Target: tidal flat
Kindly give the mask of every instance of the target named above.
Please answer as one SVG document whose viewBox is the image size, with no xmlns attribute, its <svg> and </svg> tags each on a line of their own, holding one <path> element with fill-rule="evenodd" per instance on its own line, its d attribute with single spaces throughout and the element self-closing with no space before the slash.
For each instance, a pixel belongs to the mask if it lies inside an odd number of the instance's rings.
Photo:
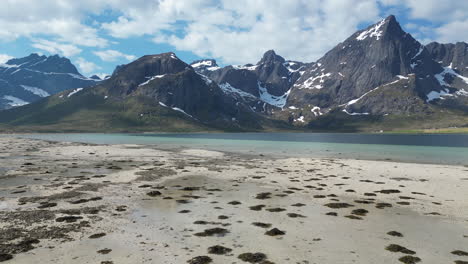
<svg viewBox="0 0 468 264">
<path fill-rule="evenodd" d="M 10 136 L 0 137 L 0 262 L 13 263 L 239 263 L 468 263 L 468 167 L 464 166 L 321 158 L 280 158 L 257 153 L 243 154 L 189 148 L 161 149 L 156 145 L 114 144 L 110 145 L 60 142 L 20 138 Z"/>
</svg>

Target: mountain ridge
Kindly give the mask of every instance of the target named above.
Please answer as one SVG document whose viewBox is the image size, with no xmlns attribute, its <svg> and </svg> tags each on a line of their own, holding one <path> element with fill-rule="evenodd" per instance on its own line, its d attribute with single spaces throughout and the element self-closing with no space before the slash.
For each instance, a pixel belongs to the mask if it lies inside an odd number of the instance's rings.
<svg viewBox="0 0 468 264">
<path fill-rule="evenodd" d="M 277 129 L 315 129 L 355 131 L 372 129 L 376 131 L 416 126 L 468 126 L 468 78 L 453 63 L 446 65 L 450 59 L 463 62 L 468 57 L 459 51 L 454 52 L 452 46 L 423 45 L 402 29 L 395 16 L 390 16 L 366 28 L 356 32 L 330 50 L 316 62 L 308 63 L 286 60 L 271 49 L 255 64 L 219 66 L 214 59 L 203 59 L 188 64 L 182 61 L 172 52 L 144 56 L 128 64 L 118 66 L 110 78 L 104 80 L 94 87 L 81 90 L 68 90 L 51 98 L 35 111 L 47 115 L 47 105 L 53 104 L 65 109 L 68 100 L 81 100 L 86 109 L 80 106 L 70 114 L 63 114 L 62 119 L 71 118 L 76 112 L 101 109 L 106 123 L 112 128 L 111 122 L 105 118 L 116 118 L 137 130 L 152 128 L 171 131 L 174 127 L 167 123 L 172 118 L 181 124 L 197 124 L 204 127 L 223 130 L 254 131 Z M 9 112 L 0 113 L 0 121 L 12 125 L 27 125 L 35 121 L 32 114 L 27 121 L 21 116 L 28 115 L 26 107 L 21 107 L 8 117 Z M 88 106 L 86 99 L 96 103 Z M 435 121 L 424 124 L 423 119 Z M 112 108 L 115 113 L 105 112 Z M 165 116 L 165 122 L 158 115 Z"/>
<path fill-rule="evenodd" d="M 33 53 L 28 56 L 21 58 L 16 58 L 8 60 L 5 64 L 0 64 L 0 110 L 13 107 L 27 104 L 64 90 L 78 88 L 85 88 L 94 85 L 99 80 L 87 78 L 80 74 L 76 68 L 69 59 L 57 55 L 49 56 L 41 56 L 35 53 Z"/>
</svg>

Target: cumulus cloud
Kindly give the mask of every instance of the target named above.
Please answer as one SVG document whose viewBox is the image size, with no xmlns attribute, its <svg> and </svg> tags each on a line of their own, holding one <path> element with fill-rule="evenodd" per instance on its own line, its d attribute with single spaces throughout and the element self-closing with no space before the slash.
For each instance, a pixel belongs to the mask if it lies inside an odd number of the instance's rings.
<svg viewBox="0 0 468 264">
<path fill-rule="evenodd" d="M 32 46 L 38 49 L 46 51 L 52 54 L 59 54 L 64 56 L 69 57 L 79 54 L 82 50 L 74 45 L 61 43 L 44 39 L 34 39 L 33 42 Z"/>
<path fill-rule="evenodd" d="M 116 61 L 122 58 L 127 60 L 130 61 L 131 61 L 137 58 L 135 57 L 137 56 L 125 54 L 119 51 L 115 50 L 103 50 L 105 51 L 100 51 L 92 52 L 96 55 L 102 60 L 104 61 L 111 62 Z"/>
<path fill-rule="evenodd" d="M 452 0 L 446 0 L 442 1 L 438 0 L 427 0 L 423 1 L 419 0 L 380 0 L 384 5 L 393 6 L 399 6 L 404 7 L 408 10 L 410 19 L 421 19 L 433 24 L 429 27 L 415 25 L 412 29 L 424 44 L 430 41 L 448 42 L 468 41 L 468 11 L 468 1 Z"/>
<path fill-rule="evenodd" d="M 437 35 L 437 40 L 444 43 L 451 43 L 460 41 L 460 35 L 463 34 L 467 34 L 468 30 L 468 18 L 464 20 L 454 21 L 449 23 L 441 26 L 435 29 L 436 37 Z"/>
<path fill-rule="evenodd" d="M 5 54 L 0 54 L 0 64 L 4 64 L 5 63 L 9 60 L 13 58 L 12 56 Z"/>
<path fill-rule="evenodd" d="M 2 0 L 2 9 L 0 9 L 0 40 L 14 40 L 20 37 L 41 38 L 62 45 L 70 45 L 62 48 L 52 45 L 55 50 L 61 50 L 61 54 L 79 54 L 77 50 L 89 47 L 105 48 L 114 44 L 108 37 L 121 38 L 148 37 L 156 43 L 168 44 L 181 51 L 189 51 L 201 57 L 213 57 L 221 60 L 225 63 L 240 63 L 255 62 L 267 49 L 274 49 L 286 58 L 304 61 L 313 61 L 357 30 L 360 25 L 371 23 L 393 11 L 405 15 L 410 24 L 416 23 L 410 32 L 418 32 L 417 37 L 425 41 L 433 40 L 444 41 L 467 41 L 468 1 L 456 0 L 266 0 L 84 0 L 74 0 Z M 132 60 L 133 56 L 110 49 L 95 54 L 105 61 L 115 61 L 121 58 Z M 419 19 L 431 23 L 428 31 L 422 32 L 417 27 Z M 106 13 L 106 22 L 94 21 L 93 18 Z M 36 40 L 34 44 L 48 51 L 53 49 Z"/>
<path fill-rule="evenodd" d="M 154 36 L 153 40 L 158 43 L 168 43 L 180 50 L 190 51 L 200 56 L 220 58 L 226 63 L 239 63 L 252 62 L 260 58 L 263 52 L 269 49 L 275 49 L 279 54 L 292 59 L 311 61 L 316 59 L 356 30 L 359 24 L 376 20 L 379 16 L 379 9 L 375 0 L 291 0 L 287 1 L 275 0 L 259 0 L 255 1 L 245 0 L 232 1 L 226 0 L 162 0 L 149 6 L 124 10 L 123 15 L 113 22 L 102 25 L 112 36 L 123 38 L 148 34 Z"/>
<path fill-rule="evenodd" d="M 43 0 L 39 1 L 29 0 L 3 0 L 0 12 L 0 38 L 3 40 L 14 40 L 22 36 L 29 37 L 36 37 L 39 35 L 49 35 L 61 42 L 67 42 L 76 45 L 103 47 L 107 45 L 107 40 L 99 36 L 98 30 L 81 22 L 89 13 L 99 13 L 110 4 L 117 1 L 108 0 L 104 1 L 98 0 L 94 1 L 88 0 L 77 1 L 67 0 L 58 1 L 54 0 Z"/>
<path fill-rule="evenodd" d="M 75 61 L 78 66 L 78 67 L 82 73 L 88 74 L 100 69 L 101 69 L 101 67 L 93 63 L 88 61 L 81 57 L 80 57 Z"/>
</svg>

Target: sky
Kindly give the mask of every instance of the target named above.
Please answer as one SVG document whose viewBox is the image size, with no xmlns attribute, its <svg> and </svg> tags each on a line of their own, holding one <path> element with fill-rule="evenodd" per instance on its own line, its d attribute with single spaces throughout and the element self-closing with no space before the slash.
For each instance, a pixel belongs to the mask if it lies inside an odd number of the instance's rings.
<svg viewBox="0 0 468 264">
<path fill-rule="evenodd" d="M 116 65 L 125 64 L 147 54 L 155 54 L 172 51 L 181 59 L 188 63 L 201 58 L 215 58 L 219 65 L 256 63 L 265 51 L 272 49 L 287 59 L 309 62 L 317 60 L 329 50 L 355 32 L 392 14 L 396 16 L 403 28 L 424 44 L 434 41 L 445 43 L 461 41 L 468 42 L 468 0 L 255 0 L 69 0 L 0 0 L 0 64 L 13 57 L 23 57 L 33 53 L 48 55 L 58 54 L 70 59 L 85 76 L 96 74 L 103 76 L 112 72 Z"/>
</svg>

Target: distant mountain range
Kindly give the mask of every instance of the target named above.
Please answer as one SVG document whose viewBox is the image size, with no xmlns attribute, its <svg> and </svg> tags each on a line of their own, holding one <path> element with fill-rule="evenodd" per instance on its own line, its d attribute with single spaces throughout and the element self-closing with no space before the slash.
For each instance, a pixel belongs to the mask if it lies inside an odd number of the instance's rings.
<svg viewBox="0 0 468 264">
<path fill-rule="evenodd" d="M 118 66 L 110 78 L 100 82 L 80 76 L 74 67 L 55 57 L 38 57 L 46 61 L 54 58 L 55 63 L 40 69 L 41 75 L 33 82 L 25 82 L 26 78 L 6 79 L 5 74 L 13 75 L 14 69 L 28 72 L 37 70 L 34 63 L 25 64 L 11 59 L 4 68 L 0 68 L 0 78 L 14 84 L 7 94 L 1 90 L 0 95 L 9 95 L 26 100 L 11 91 L 29 91 L 22 86 L 36 87 L 50 94 L 58 93 L 32 104 L 0 112 L 0 122 L 10 129 L 85 131 L 153 131 L 232 130 L 236 131 L 283 130 L 310 130 L 369 131 L 442 127 L 468 127 L 468 43 L 448 44 L 432 43 L 424 46 L 401 28 L 393 15 L 381 21 L 355 33 L 328 52 L 316 62 L 308 63 L 286 60 L 270 49 L 258 63 L 239 66 L 219 67 L 214 59 L 195 61 L 189 65 L 182 61 L 173 53 L 145 56 L 129 64 Z M 40 79 L 48 77 L 54 72 L 83 82 L 70 87 L 56 85 L 49 87 Z M 62 92 L 66 88 L 74 88 Z"/>
<path fill-rule="evenodd" d="M 68 89 L 81 88 L 86 88 L 95 85 L 97 81 L 100 81 L 96 75 L 93 79 L 82 76 L 68 59 L 57 56 L 40 56 L 37 54 L 32 54 L 27 57 L 9 60 L 4 64 L 0 64 L 0 109 L 6 109 L 27 104 Z"/>
</svg>

